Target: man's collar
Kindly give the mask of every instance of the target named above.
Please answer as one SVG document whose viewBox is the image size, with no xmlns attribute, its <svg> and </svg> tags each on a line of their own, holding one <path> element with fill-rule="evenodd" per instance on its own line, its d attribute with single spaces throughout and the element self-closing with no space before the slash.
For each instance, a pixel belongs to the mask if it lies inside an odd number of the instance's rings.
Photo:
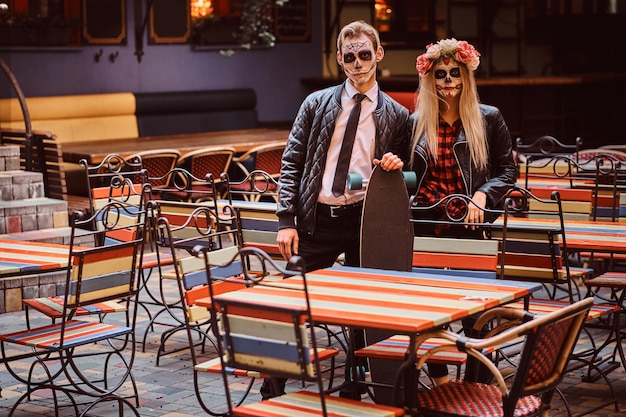
<svg viewBox="0 0 626 417">
<path fill-rule="evenodd" d="M 369 99 L 370 101 L 374 102 L 377 100 L 379 87 L 377 82 L 376 82 L 373 87 L 364 93 Z M 359 92 L 349 81 L 345 81 L 345 87 L 346 93 L 350 96 L 348 97 L 352 97 Z"/>
</svg>

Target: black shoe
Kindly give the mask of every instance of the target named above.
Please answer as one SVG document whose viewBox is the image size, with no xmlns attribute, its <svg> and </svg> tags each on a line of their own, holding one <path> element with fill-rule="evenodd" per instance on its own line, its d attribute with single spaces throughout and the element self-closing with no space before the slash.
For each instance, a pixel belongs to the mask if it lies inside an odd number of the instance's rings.
<svg viewBox="0 0 626 417">
<path fill-rule="evenodd" d="M 361 399 L 361 394 L 356 393 L 350 388 L 345 388 L 339 391 L 339 397 L 349 399 L 360 401 Z M 359 392 L 365 389 L 364 388 L 364 387 L 359 387 Z"/>
<path fill-rule="evenodd" d="M 262 400 L 266 400 L 274 397 L 282 395 L 285 393 L 284 388 L 285 390 L 286 379 L 282 378 L 276 378 L 274 379 L 264 379 L 264 380 L 260 389 Z"/>
</svg>

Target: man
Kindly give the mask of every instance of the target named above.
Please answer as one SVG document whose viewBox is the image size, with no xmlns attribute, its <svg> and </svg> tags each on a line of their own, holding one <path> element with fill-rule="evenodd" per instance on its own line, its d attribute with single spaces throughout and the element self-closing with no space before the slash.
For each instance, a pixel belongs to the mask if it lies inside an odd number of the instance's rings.
<svg viewBox="0 0 626 417">
<path fill-rule="evenodd" d="M 377 31 L 365 22 L 357 20 L 342 28 L 337 41 L 337 59 L 347 78 L 343 84 L 312 93 L 303 102 L 293 125 L 282 160 L 277 211 L 279 226 L 277 242 L 284 258 L 289 259 L 294 253 L 303 257 L 309 270 L 331 266 L 341 253 L 345 253 L 346 265 L 359 266 L 359 239 L 360 219 L 364 190 L 346 191 L 344 176 L 342 191 L 337 196 L 332 188 L 348 118 L 356 102 L 352 97 L 358 93 L 366 95 L 361 104 L 361 110 L 348 172 L 360 174 L 367 179 L 376 163 L 386 170 L 401 169 L 408 155 L 408 111 L 379 89 L 376 79 L 376 69 L 384 54 Z"/>
<path fill-rule="evenodd" d="M 408 157 L 408 111 L 380 90 L 376 80 L 377 64 L 385 57 L 378 32 L 370 25 L 362 21 L 355 21 L 345 26 L 337 37 L 337 60 L 347 78 L 344 83 L 312 93 L 302 103 L 291 130 L 282 161 L 281 174 L 278 183 L 278 194 L 277 214 L 279 221 L 277 240 L 281 253 L 286 260 L 296 254 L 303 257 L 308 271 L 332 266 L 341 254 L 345 254 L 345 265 L 360 266 L 359 239 L 364 190 L 350 191 L 346 189 L 346 172 L 361 174 L 364 179 L 369 177 L 375 164 L 386 170 L 402 169 Z M 353 125 L 349 120 L 355 106 L 360 112 L 352 149 L 344 149 L 343 144 L 349 142 L 347 135 Z M 356 345 L 364 345 L 363 332 L 356 332 Z M 261 390 L 264 397 L 270 395 L 268 383 Z M 349 161 L 347 168 L 342 168 L 341 160 Z"/>
</svg>

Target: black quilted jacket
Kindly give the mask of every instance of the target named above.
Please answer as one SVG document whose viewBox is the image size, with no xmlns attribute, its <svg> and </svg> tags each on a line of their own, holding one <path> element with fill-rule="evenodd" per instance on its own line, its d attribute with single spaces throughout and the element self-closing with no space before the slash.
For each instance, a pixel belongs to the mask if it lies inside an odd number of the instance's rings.
<svg viewBox="0 0 626 417">
<path fill-rule="evenodd" d="M 299 231 L 312 235 L 315 228 L 315 210 L 326 161 L 326 157 L 337 118 L 341 110 L 341 102 L 342 84 L 311 93 L 304 101 L 299 110 L 291 130 L 286 148 L 283 155 L 281 173 L 279 181 L 279 198 L 277 208 L 277 215 L 279 219 L 279 228 L 296 227 L 296 217 Z M 374 114 L 376 126 L 376 144 L 375 157 L 380 158 L 385 152 L 392 152 L 399 156 L 407 163 L 409 151 L 408 118 L 408 110 L 393 100 L 386 94 L 381 91 L 379 95 L 378 104 Z"/>
</svg>

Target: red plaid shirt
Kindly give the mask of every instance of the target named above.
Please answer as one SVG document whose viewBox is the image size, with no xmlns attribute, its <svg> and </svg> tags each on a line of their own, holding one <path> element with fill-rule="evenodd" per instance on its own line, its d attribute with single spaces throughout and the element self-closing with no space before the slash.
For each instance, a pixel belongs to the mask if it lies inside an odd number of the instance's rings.
<svg viewBox="0 0 626 417">
<path fill-rule="evenodd" d="M 453 194 L 459 194 L 464 193 L 464 187 L 461 172 L 453 152 L 453 146 L 462 127 L 460 120 L 456 121 L 451 127 L 441 116 L 439 120 L 437 160 L 429 159 L 428 164 L 428 168 L 422 185 L 417 196 L 418 203 L 422 206 L 428 206 L 433 205 L 446 196 Z M 445 215 L 445 206 L 440 206 L 434 214 L 434 219 L 448 219 Z M 464 215 L 464 204 L 449 209 L 449 213 L 453 215 L 457 214 Z"/>
</svg>

